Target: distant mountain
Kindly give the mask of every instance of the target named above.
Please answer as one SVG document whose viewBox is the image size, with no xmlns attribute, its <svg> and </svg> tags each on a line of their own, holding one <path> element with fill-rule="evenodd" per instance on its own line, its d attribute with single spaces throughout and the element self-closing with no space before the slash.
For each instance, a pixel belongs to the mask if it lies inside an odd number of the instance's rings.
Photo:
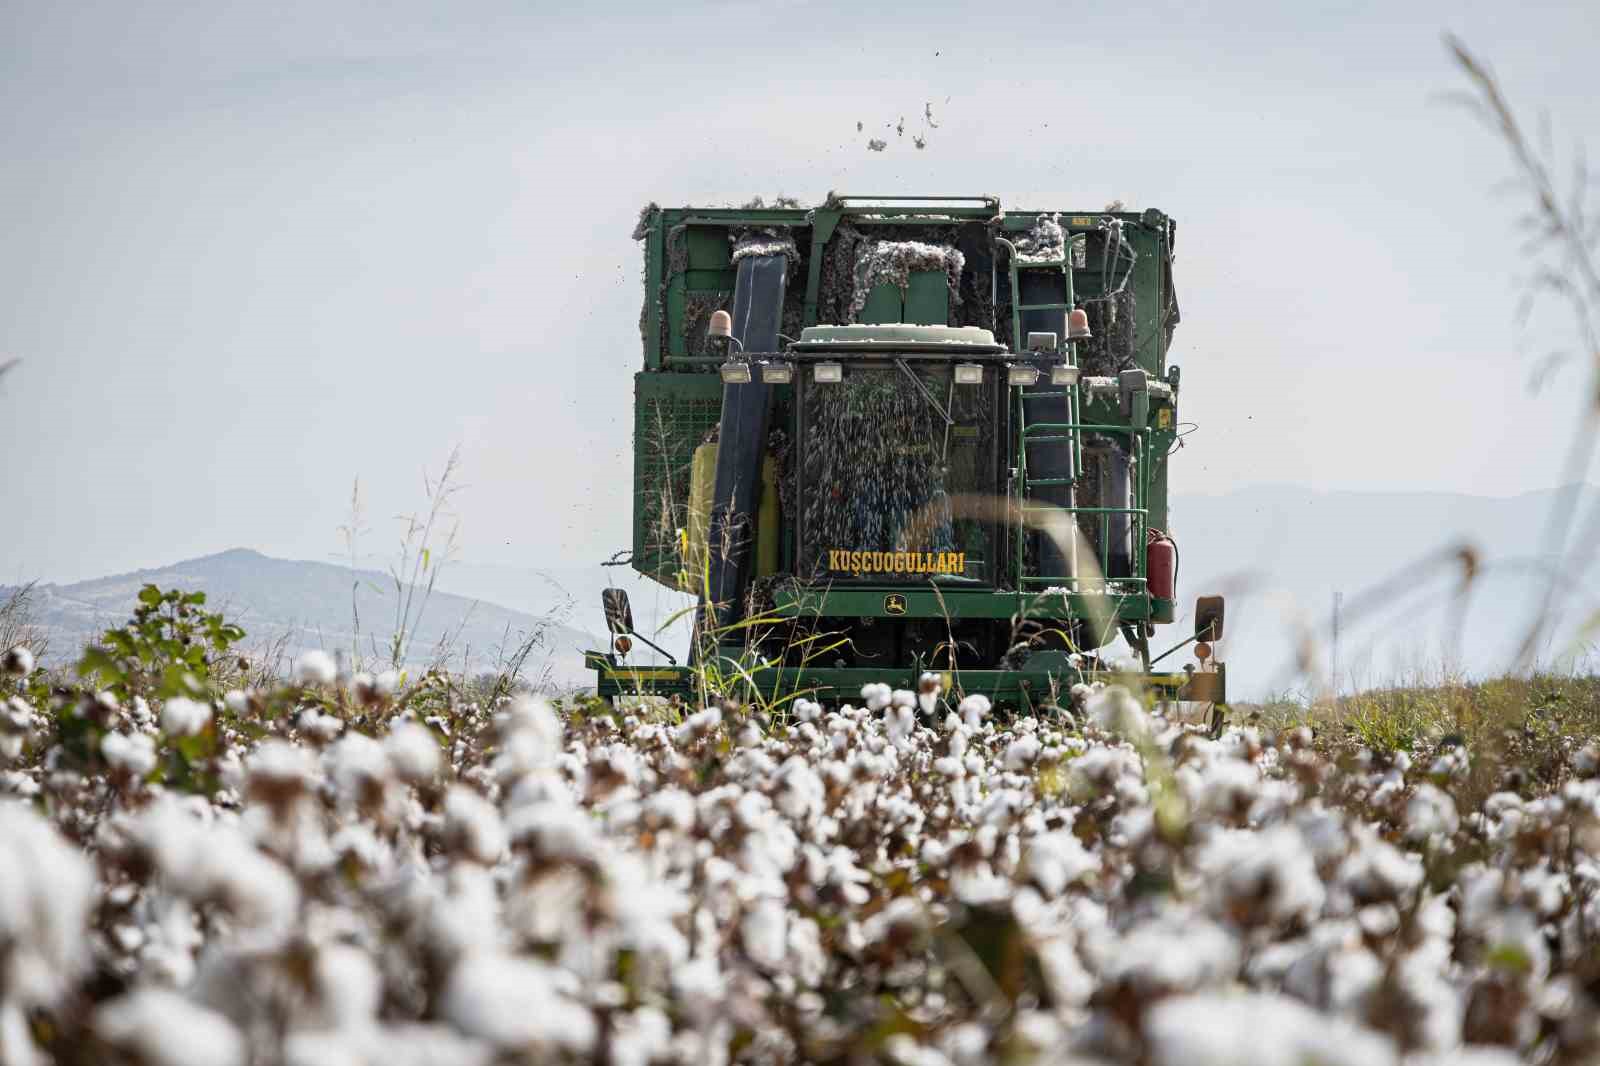
<svg viewBox="0 0 1600 1066">
<path fill-rule="evenodd" d="M 396 591 L 390 575 L 326 563 L 272 558 L 252 550 L 235 549 L 166 566 L 64 585 L 44 584 L 34 589 L 37 622 L 49 632 L 51 660 L 71 659 L 82 645 L 132 614 L 139 588 L 146 584 L 205 592 L 211 609 L 220 609 L 246 630 L 248 647 L 265 648 L 281 641 L 291 654 L 310 647 L 348 654 L 357 638 L 353 605 L 360 618 L 360 645 L 364 657 L 386 656 L 387 642 L 396 625 Z M 582 667 L 582 650 L 604 645 L 571 623 L 570 614 L 520 611 L 436 588 L 422 613 L 407 659 L 414 668 L 432 662 L 441 647 L 449 647 L 451 665 L 476 671 L 493 669 L 499 655 L 533 634 L 539 641 L 526 664 L 531 679 L 546 674 L 558 685 L 580 684 L 588 680 Z"/>
<path fill-rule="evenodd" d="M 694 604 L 693 598 L 668 589 L 640 575 L 627 566 L 561 566 L 540 569 L 470 562 L 453 562 L 440 573 L 439 587 L 470 598 L 494 598 L 498 603 L 539 616 L 553 612 L 567 614 L 573 626 L 592 633 L 607 632 L 601 604 L 601 589 L 618 586 L 628 591 L 637 631 L 667 648 L 681 660 L 689 643 L 690 615 L 683 612 Z M 649 648 L 636 650 L 634 660 L 642 665 L 652 661 Z"/>
</svg>

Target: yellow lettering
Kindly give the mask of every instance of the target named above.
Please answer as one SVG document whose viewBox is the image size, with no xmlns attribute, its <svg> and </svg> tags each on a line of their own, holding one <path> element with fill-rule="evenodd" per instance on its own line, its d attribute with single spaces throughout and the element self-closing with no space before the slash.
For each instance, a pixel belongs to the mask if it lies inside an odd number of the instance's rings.
<svg viewBox="0 0 1600 1066">
<path fill-rule="evenodd" d="M 955 560 L 954 572 L 960 574 L 964 574 L 966 568 L 965 557 L 965 552 L 955 554 Z"/>
</svg>

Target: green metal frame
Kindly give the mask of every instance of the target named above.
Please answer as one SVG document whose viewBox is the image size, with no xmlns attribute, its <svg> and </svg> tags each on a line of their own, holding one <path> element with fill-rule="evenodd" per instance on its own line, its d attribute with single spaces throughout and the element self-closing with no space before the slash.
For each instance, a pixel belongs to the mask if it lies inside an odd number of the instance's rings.
<svg viewBox="0 0 1600 1066">
<path fill-rule="evenodd" d="M 1025 667 L 1019 669 L 932 671 L 940 674 L 945 694 L 952 699 L 976 693 L 988 696 L 1003 709 L 1042 709 L 1064 700 L 1072 684 L 1102 681 L 1127 683 L 1127 676 L 1104 671 L 1080 670 L 1070 667 Z M 743 696 L 757 696 L 770 705 L 798 696 L 817 699 L 856 699 L 865 684 L 881 683 L 916 691 L 923 671 L 918 668 L 834 667 L 825 668 L 762 666 L 746 671 Z M 698 694 L 698 679 L 690 667 L 632 667 L 600 652 L 589 652 L 585 664 L 598 673 L 598 695 L 603 698 L 634 695 L 691 698 Z M 1226 666 L 1219 663 L 1214 671 L 1151 673 L 1136 676 L 1158 699 L 1226 704 Z"/>
</svg>

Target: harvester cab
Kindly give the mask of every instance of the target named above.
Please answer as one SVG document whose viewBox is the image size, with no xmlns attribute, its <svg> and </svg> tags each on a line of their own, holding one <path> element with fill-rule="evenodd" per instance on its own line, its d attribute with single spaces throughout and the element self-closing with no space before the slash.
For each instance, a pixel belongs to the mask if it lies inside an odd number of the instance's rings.
<svg viewBox="0 0 1600 1066">
<path fill-rule="evenodd" d="M 1167 516 L 1168 458 L 1178 445 L 1178 372 L 1166 360 L 1179 309 L 1171 280 L 1175 224 L 1162 213 L 1004 212 L 995 198 L 830 198 L 819 208 L 645 209 L 636 232 L 645 250 L 644 367 L 635 377 L 634 569 L 698 599 L 689 664 L 644 668 L 629 663 L 634 624 L 607 599 L 612 649 L 590 654 L 602 696 L 641 692 L 706 696 L 705 688 L 756 689 L 768 701 L 788 694 L 853 695 L 867 682 L 916 689 L 931 675 L 946 693 L 983 692 L 1002 705 L 1049 704 L 1078 682 L 1136 669 L 1164 698 L 1221 704 L 1226 670 L 1208 654 L 1221 629 L 1220 599 L 1206 616 L 1208 630 L 1153 658 L 1149 643 L 1157 625 L 1174 621 L 1178 554 Z M 1152 672 L 1153 664 L 1192 644 L 1199 661 L 1176 673 Z M 1129 657 L 1115 663 L 1104 650 L 1121 636 Z"/>
</svg>

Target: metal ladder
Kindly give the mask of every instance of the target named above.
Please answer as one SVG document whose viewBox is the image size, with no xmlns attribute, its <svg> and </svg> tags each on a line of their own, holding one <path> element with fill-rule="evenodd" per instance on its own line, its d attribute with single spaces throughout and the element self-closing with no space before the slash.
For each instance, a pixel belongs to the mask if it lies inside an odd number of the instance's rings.
<svg viewBox="0 0 1600 1066">
<path fill-rule="evenodd" d="M 1120 584 L 1142 586 L 1147 579 L 1143 548 L 1148 520 L 1148 432 L 1140 427 L 1112 424 L 1084 424 L 1080 383 L 1063 388 L 1019 390 L 1017 399 L 1019 504 L 1022 515 L 1065 512 L 1075 523 L 1080 515 L 1094 515 L 1100 525 L 1099 568 L 1103 582 L 1110 582 L 1110 518 L 1117 514 L 1130 515 L 1133 544 L 1131 573 L 1114 579 Z M 1073 486 L 1083 470 L 1083 433 L 1125 438 L 1138 468 L 1132 507 L 1084 507 L 1071 502 L 1030 503 L 1037 489 Z M 1012 299 L 1013 347 L 1024 349 L 1027 337 L 1022 333 L 1022 313 L 1035 310 L 1071 310 L 1075 296 L 1071 271 L 1072 234 L 1064 234 L 1063 259 L 1019 261 L 1014 245 L 1007 241 Z M 1063 586 L 1076 593 L 1084 587 L 1077 563 L 1078 538 L 1074 536 L 1065 557 L 1068 574 L 1024 573 L 1027 527 L 1020 524 L 1016 536 L 1018 588 Z M 1064 444 L 1070 445 L 1068 476 L 1032 477 L 1028 472 L 1028 448 L 1030 444 Z M 1062 302 L 1022 303 L 1020 275 L 1026 272 L 1060 271 Z M 1064 398 L 1068 420 L 1027 424 L 1027 400 Z M 1072 363 L 1071 347 L 1067 345 L 1068 363 Z"/>
<path fill-rule="evenodd" d="M 1017 403 L 1020 506 L 1023 515 L 1063 511 L 1074 514 L 1076 509 L 1056 503 L 1029 505 L 1036 489 L 1072 487 L 1082 469 L 1082 443 L 1077 427 L 1080 422 L 1078 385 L 1019 390 Z M 1063 258 L 1050 260 L 1022 260 L 1012 242 L 1001 239 L 1008 251 L 1008 271 L 1011 295 L 1013 349 L 1025 351 L 1026 339 L 1022 327 L 1023 312 L 1048 310 L 1063 312 L 1058 341 L 1068 353 L 1068 363 L 1072 361 L 1070 346 L 1066 344 L 1066 316 L 1075 305 L 1071 270 L 1072 234 L 1063 233 Z M 1017 532 L 1017 569 L 1020 586 L 1076 586 L 1077 538 L 1073 538 L 1064 555 L 1067 574 L 1024 574 L 1027 527 L 1022 523 Z M 1068 444 L 1069 448 L 1067 476 L 1031 477 L 1028 472 L 1028 448 L 1030 444 Z M 1061 300 L 1023 304 L 1021 278 L 1023 274 L 1058 274 Z M 1035 428 L 1049 432 L 1030 435 L 1026 420 L 1027 401 L 1064 399 L 1068 421 L 1044 423 Z"/>
</svg>

